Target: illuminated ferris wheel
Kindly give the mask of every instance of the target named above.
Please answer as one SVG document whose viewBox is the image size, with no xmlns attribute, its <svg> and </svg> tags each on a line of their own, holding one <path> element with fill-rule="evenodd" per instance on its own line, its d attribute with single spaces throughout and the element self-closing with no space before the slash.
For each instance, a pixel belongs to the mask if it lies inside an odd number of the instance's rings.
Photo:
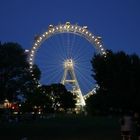
<svg viewBox="0 0 140 140">
<path fill-rule="evenodd" d="M 75 103 L 79 106 L 84 106 L 85 104 L 84 96 L 91 94 L 93 94 L 95 85 L 95 82 L 91 75 L 93 74 L 92 69 L 91 62 L 90 62 L 92 58 L 94 53 L 97 52 L 104 56 L 106 56 L 106 52 L 102 44 L 101 37 L 96 36 L 88 30 L 87 26 L 82 27 L 78 25 L 73 25 L 69 23 L 71 22 L 67 22 L 64 24 L 60 24 L 55 26 L 51 25 L 49 25 L 48 30 L 36 38 L 32 48 L 31 48 L 29 56 L 30 71 L 32 74 L 34 80 L 36 81 L 36 77 L 35 79 L 33 71 L 33 66 L 34 64 L 38 65 L 38 66 L 41 71 L 41 78 L 39 82 L 41 84 L 45 84 L 60 83 L 66 86 L 67 89 L 77 96 L 77 103 Z"/>
</svg>

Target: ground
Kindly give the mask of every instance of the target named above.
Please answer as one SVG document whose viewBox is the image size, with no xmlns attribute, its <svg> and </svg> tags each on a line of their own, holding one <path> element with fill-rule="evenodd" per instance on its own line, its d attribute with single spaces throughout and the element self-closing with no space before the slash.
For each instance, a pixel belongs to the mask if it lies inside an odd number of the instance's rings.
<svg viewBox="0 0 140 140">
<path fill-rule="evenodd" d="M 39 120 L 34 120 L 17 123 L 14 122 L 9 124 L 5 122 L 0 125 L 0 139 L 3 140 L 8 139 L 21 140 L 22 137 L 26 137 L 30 140 L 121 140 L 120 133 L 120 129 L 119 122 L 117 117 L 88 117 L 70 116 L 65 117 L 59 116 L 59 117 L 43 119 Z"/>
</svg>

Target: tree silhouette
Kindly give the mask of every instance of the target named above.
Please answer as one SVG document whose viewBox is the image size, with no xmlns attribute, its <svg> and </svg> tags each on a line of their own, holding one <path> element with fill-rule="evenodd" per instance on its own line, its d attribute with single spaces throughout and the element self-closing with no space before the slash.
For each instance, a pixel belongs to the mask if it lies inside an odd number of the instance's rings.
<svg viewBox="0 0 140 140">
<path fill-rule="evenodd" d="M 53 85 L 45 86 L 44 84 L 43 89 L 44 90 L 45 90 L 46 95 L 50 97 L 51 98 L 53 103 L 52 106 L 55 111 L 59 111 L 60 109 L 64 109 L 64 111 L 67 111 L 69 109 L 75 108 L 75 102 L 76 104 L 75 97 L 71 92 L 67 91 L 64 85 L 60 84 L 51 84 Z"/>
<path fill-rule="evenodd" d="M 101 110 L 107 112 L 114 111 L 112 112 L 117 112 L 125 110 L 137 110 L 140 106 L 140 102 L 139 104 L 138 99 L 140 99 L 140 90 L 139 86 L 140 80 L 140 72 L 139 74 L 140 68 L 140 58 L 136 55 L 135 54 L 131 55 L 127 55 L 126 53 L 122 52 L 113 53 L 112 51 L 108 51 L 106 59 L 102 56 L 98 55 L 94 55 L 94 56 L 91 62 L 93 67 L 93 77 L 96 81 L 99 86 L 99 88 L 97 91 L 97 95 L 93 95 L 90 99 L 87 100 L 87 107 L 91 106 L 95 108 L 95 106 L 97 110 Z"/>
<path fill-rule="evenodd" d="M 27 55 L 20 45 L 16 43 L 3 43 L 5 44 L 0 44 L 0 92 L 0 101 L 2 101 L 6 98 L 9 100 L 13 101 L 16 100 L 18 94 L 28 94 L 29 92 L 33 92 L 33 90 L 35 86 L 35 82 L 32 80 L 31 75 L 29 71 L 29 65 L 27 61 Z M 34 65 L 34 70 L 36 78 L 40 79 L 39 78 L 40 76 L 40 72 L 36 65 L 35 67 Z"/>
</svg>

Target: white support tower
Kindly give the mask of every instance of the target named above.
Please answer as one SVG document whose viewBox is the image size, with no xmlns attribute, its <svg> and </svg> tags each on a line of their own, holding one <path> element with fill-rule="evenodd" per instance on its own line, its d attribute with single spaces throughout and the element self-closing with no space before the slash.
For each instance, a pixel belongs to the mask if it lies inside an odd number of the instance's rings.
<svg viewBox="0 0 140 140">
<path fill-rule="evenodd" d="M 75 99 L 77 100 L 76 105 L 77 107 L 81 107 L 85 106 L 85 101 L 83 97 L 82 93 L 77 80 L 74 70 L 74 61 L 71 59 L 66 59 L 64 62 L 63 66 L 64 68 L 64 74 L 62 78 L 61 83 L 64 85 L 71 85 L 71 89 L 70 91 L 75 95 L 76 95 L 77 98 Z"/>
</svg>

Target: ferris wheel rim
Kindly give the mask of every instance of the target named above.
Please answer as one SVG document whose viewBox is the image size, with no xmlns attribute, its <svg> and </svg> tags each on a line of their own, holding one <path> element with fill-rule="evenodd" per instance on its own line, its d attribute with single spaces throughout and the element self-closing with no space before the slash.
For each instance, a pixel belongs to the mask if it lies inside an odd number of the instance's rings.
<svg viewBox="0 0 140 140">
<path fill-rule="evenodd" d="M 49 25 L 49 27 L 47 31 L 46 31 L 35 39 L 35 40 L 29 54 L 29 59 L 28 57 L 29 65 L 29 69 L 33 78 L 33 79 L 37 84 L 38 82 L 38 86 L 40 86 L 41 85 L 34 76 L 33 70 L 34 60 L 36 54 L 36 50 L 38 50 L 41 45 L 42 43 L 43 45 L 43 42 L 47 40 L 51 37 L 58 34 L 69 33 L 75 34 L 82 37 L 88 41 L 93 46 L 97 52 L 105 57 L 106 57 L 106 50 L 104 48 L 100 37 L 96 36 L 91 32 L 88 30 L 87 26 L 83 26 L 83 27 L 76 24 L 75 25 L 71 24 L 69 23 L 71 22 L 67 22 L 64 24 L 60 24 L 55 26 L 51 25 Z M 88 94 L 89 92 L 90 94 L 92 90 L 87 93 Z"/>
</svg>

